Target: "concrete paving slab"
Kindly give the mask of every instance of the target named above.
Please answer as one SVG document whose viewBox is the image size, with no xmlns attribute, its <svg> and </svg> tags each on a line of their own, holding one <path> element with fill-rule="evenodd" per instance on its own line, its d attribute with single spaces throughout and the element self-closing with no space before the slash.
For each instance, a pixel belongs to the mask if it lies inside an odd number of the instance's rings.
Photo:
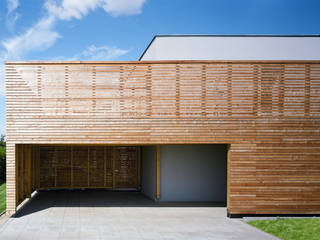
<svg viewBox="0 0 320 240">
<path fill-rule="evenodd" d="M 61 191 L 45 191 L 35 195 L 24 207 L 19 210 L 15 216 L 9 218 L 0 225 L 0 239 L 8 239 L 23 240 L 30 239 L 34 240 L 41 239 L 51 240 L 86 239 L 115 239 L 119 240 L 126 239 L 169 239 L 197 240 L 220 239 L 271 240 L 277 238 L 261 231 L 247 224 L 239 219 L 230 219 L 226 217 L 226 208 L 213 204 L 185 203 L 163 204 L 153 202 L 139 193 L 110 192 L 97 190 L 77 191 Z"/>
</svg>

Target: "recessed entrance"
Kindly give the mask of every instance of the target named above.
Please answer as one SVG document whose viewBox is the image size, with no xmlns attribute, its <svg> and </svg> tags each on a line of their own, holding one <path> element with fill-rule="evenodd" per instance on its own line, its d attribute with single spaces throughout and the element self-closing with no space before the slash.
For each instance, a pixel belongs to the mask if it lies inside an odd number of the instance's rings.
<svg viewBox="0 0 320 240">
<path fill-rule="evenodd" d="M 113 191 L 137 191 L 155 202 L 191 202 L 226 203 L 227 195 L 227 145 L 216 144 L 198 145 L 126 146 L 58 145 L 17 145 L 17 172 L 19 180 L 17 184 L 17 202 L 29 197 L 34 190 L 63 189 L 103 189 Z"/>
</svg>

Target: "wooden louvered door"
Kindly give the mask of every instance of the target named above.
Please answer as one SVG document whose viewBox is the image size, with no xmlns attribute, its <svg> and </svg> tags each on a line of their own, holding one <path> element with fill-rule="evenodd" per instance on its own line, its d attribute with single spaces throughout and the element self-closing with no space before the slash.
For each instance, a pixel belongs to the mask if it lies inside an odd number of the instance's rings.
<svg viewBox="0 0 320 240">
<path fill-rule="evenodd" d="M 138 187 L 138 148 L 136 147 L 116 147 L 115 150 L 115 168 L 114 172 L 115 176 L 115 188 L 118 189 L 137 189 Z"/>
</svg>

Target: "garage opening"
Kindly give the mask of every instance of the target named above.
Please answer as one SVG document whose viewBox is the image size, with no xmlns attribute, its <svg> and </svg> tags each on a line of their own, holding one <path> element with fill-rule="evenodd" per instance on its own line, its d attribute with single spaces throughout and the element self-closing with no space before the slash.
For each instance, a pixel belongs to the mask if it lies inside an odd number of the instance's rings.
<svg viewBox="0 0 320 240">
<path fill-rule="evenodd" d="M 110 191 L 128 191 L 140 193 L 154 202 L 195 202 L 226 203 L 227 193 L 227 156 L 228 146 L 216 144 L 209 145 L 172 145 L 150 146 L 89 146 L 79 145 L 75 146 L 49 145 L 16 145 L 17 160 L 16 164 L 17 182 L 17 204 L 21 203 L 24 199 L 30 197 L 32 192 L 36 190 L 67 189 L 98 189 Z"/>
</svg>

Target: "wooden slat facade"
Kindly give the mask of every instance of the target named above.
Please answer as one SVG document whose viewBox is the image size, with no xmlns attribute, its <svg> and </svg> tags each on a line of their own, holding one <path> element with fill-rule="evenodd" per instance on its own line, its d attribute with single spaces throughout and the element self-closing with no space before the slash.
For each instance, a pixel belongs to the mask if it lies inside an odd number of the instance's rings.
<svg viewBox="0 0 320 240">
<path fill-rule="evenodd" d="M 233 214 L 320 214 L 320 61 L 156 61 L 152 62 L 6 62 L 7 116 L 7 211 L 13 214 L 17 205 L 35 189 L 39 188 L 39 174 L 29 170 L 39 163 L 39 144 L 51 144 L 68 145 L 74 148 L 70 161 L 77 161 L 76 151 L 80 144 L 101 146 L 113 145 L 212 144 L 229 144 L 228 157 L 228 211 Z M 59 174 L 68 163 L 62 163 L 56 170 Z M 76 171 L 70 171 L 70 175 L 77 175 Z M 59 154 L 64 155 L 62 145 Z M 53 180 L 59 186 L 59 179 Z"/>
</svg>

